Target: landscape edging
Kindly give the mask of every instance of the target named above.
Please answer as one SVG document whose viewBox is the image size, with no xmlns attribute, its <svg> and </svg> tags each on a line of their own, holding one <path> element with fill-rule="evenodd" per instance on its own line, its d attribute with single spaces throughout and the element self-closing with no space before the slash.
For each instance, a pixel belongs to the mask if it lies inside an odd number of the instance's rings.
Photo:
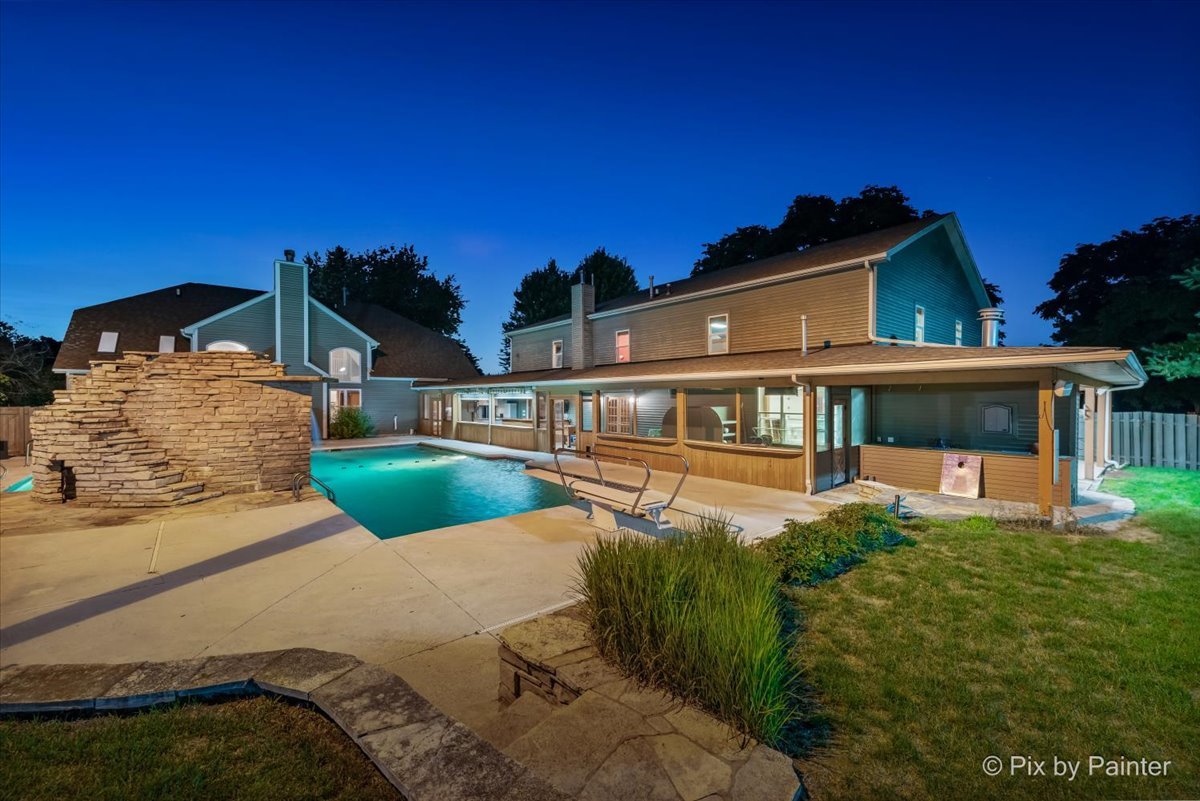
<svg viewBox="0 0 1200 801">
<path fill-rule="evenodd" d="M 453 719 L 439 712 L 398 676 L 346 654 L 303 648 L 207 657 L 186 660 L 110 664 L 11 665 L 0 669 L 0 717 L 75 712 L 107 712 L 160 706 L 188 698 L 214 698 L 241 695 L 275 694 L 313 705 L 340 726 L 408 801 L 437 801 L 441 799 L 471 799 L 505 801 L 564 801 L 568 798 Z"/>
</svg>

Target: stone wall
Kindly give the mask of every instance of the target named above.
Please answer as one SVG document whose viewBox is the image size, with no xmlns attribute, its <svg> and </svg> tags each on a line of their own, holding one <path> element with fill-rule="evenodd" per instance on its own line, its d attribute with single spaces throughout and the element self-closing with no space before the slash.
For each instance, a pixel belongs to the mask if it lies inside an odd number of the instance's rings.
<svg viewBox="0 0 1200 801">
<path fill-rule="evenodd" d="M 195 353 L 126 353 L 120 360 L 93 363 L 90 374 L 77 377 L 69 390 L 57 392 L 54 403 L 37 411 L 32 418 L 34 498 L 48 502 L 71 501 L 80 505 L 126 507 L 167 506 L 194 502 L 226 493 L 287 490 L 294 475 L 309 469 L 311 404 L 309 395 L 278 388 L 280 384 L 309 383 L 320 379 L 285 376 L 285 368 L 256 353 L 199 352 Z"/>
</svg>

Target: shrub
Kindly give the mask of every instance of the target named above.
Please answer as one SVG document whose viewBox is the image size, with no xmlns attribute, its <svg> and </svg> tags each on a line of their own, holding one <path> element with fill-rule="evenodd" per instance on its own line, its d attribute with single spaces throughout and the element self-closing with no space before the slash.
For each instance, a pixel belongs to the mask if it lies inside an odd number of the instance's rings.
<svg viewBox="0 0 1200 801">
<path fill-rule="evenodd" d="M 367 414 L 361 408 L 344 406 L 339 408 L 329 426 L 329 433 L 331 437 L 340 439 L 361 438 L 371 436 L 374 432 L 373 424 Z"/>
<path fill-rule="evenodd" d="M 775 570 L 755 552 L 742 545 L 723 519 L 709 518 L 690 528 L 680 537 L 660 541 L 629 533 L 600 539 L 580 555 L 578 581 L 599 650 L 632 677 L 701 706 L 745 734 L 772 745 L 780 744 L 786 724 L 795 716 L 799 685 L 796 671 L 788 656 L 785 613 Z"/>
<path fill-rule="evenodd" d="M 881 506 L 864 503 L 851 503 L 832 509 L 816 520 L 808 522 L 788 520 L 782 532 L 776 536 L 756 543 L 754 549 L 763 555 L 775 568 L 780 581 L 790 584 L 813 584 L 836 576 L 862 560 L 867 552 L 911 542 L 895 525 L 895 520 Z"/>
</svg>

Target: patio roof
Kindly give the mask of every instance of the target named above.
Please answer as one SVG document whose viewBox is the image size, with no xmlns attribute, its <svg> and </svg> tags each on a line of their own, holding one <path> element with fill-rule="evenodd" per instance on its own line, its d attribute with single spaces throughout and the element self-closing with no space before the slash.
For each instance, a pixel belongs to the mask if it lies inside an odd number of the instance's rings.
<svg viewBox="0 0 1200 801">
<path fill-rule="evenodd" d="M 911 347 L 864 344 L 826 348 L 806 353 L 796 349 L 602 365 L 577 371 L 569 368 L 519 372 L 444 382 L 418 382 L 417 389 L 484 387 L 625 384 L 672 381 L 751 380 L 785 377 L 808 378 L 906 372 L 933 372 L 1051 367 L 1070 370 L 1106 386 L 1139 386 L 1147 377 L 1132 351 L 1102 347 Z"/>
</svg>

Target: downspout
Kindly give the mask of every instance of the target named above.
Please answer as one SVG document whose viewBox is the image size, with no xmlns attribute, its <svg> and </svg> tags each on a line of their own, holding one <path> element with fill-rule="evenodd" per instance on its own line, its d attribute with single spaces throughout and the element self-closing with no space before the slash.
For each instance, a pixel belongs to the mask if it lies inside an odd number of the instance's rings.
<svg viewBox="0 0 1200 801">
<path fill-rule="evenodd" d="M 1132 385 L 1117 387 L 1108 387 L 1106 394 L 1110 396 L 1107 405 L 1105 424 L 1105 459 L 1104 463 L 1106 472 L 1109 467 L 1115 467 L 1119 466 L 1115 459 L 1111 459 L 1111 420 L 1114 408 L 1111 395 L 1117 392 L 1130 390 L 1139 389 L 1145 385 L 1145 380 L 1140 380 L 1136 385 Z"/>
<path fill-rule="evenodd" d="M 492 427 L 495 414 L 494 391 L 489 389 L 488 394 L 488 414 L 487 437 L 487 443 L 490 447 L 492 443 Z"/>
<path fill-rule="evenodd" d="M 876 272 L 874 267 L 869 260 L 865 260 L 864 265 L 868 274 L 868 340 L 872 342 L 876 341 L 876 318 L 877 314 L 876 307 L 876 295 L 877 289 Z"/>
</svg>

